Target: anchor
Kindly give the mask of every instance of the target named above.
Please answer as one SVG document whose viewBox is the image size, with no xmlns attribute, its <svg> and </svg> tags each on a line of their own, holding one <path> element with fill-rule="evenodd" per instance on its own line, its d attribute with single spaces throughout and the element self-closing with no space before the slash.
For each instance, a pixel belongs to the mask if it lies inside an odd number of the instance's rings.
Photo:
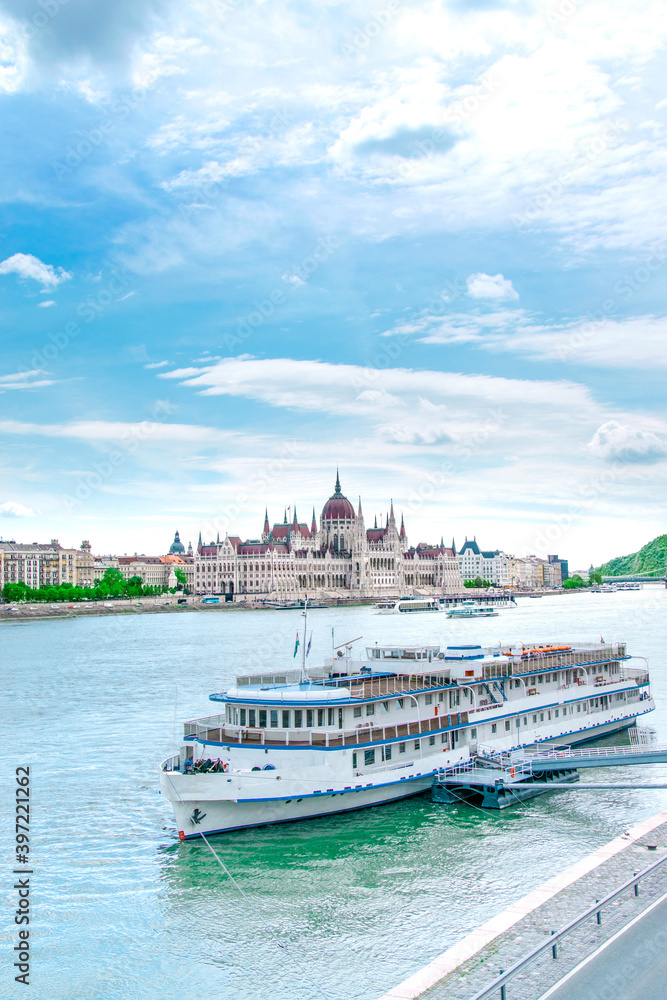
<svg viewBox="0 0 667 1000">
<path fill-rule="evenodd" d="M 192 813 L 191 816 L 192 823 L 195 825 L 199 825 L 199 824 L 205 817 L 207 813 L 201 812 L 200 808 L 195 808 Z"/>
</svg>

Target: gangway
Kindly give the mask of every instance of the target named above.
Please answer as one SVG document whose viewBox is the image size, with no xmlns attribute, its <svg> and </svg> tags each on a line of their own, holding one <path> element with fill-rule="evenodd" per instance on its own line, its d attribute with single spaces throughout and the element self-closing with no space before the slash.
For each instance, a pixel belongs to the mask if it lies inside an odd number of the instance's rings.
<svg viewBox="0 0 667 1000">
<path fill-rule="evenodd" d="M 510 764 L 516 766 L 519 761 L 530 764 L 533 772 L 546 772 L 559 770 L 568 765 L 577 769 L 595 767 L 659 763 L 667 763 L 667 745 L 630 745 L 572 749 L 568 746 L 559 746 L 542 749 L 517 751 L 509 754 Z"/>
<path fill-rule="evenodd" d="M 488 808 L 501 809 L 550 790 L 565 787 L 578 790 L 599 789 L 652 789 L 667 788 L 667 782 L 643 784 L 632 782 L 585 783 L 580 781 L 579 768 L 606 767 L 646 764 L 667 763 L 667 746 L 643 743 L 635 743 L 630 745 L 575 749 L 566 746 L 510 751 L 490 751 L 480 747 L 476 756 L 471 761 L 453 768 L 444 768 L 433 778 L 432 795 L 433 801 L 451 804 L 465 802 Z"/>
</svg>

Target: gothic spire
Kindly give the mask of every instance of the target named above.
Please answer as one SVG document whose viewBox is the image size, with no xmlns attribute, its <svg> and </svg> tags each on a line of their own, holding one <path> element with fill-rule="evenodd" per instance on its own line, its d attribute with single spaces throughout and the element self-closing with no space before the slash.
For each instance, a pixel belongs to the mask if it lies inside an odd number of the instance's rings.
<svg viewBox="0 0 667 1000">
<path fill-rule="evenodd" d="M 339 475 L 339 471 L 337 466 L 335 493 L 337 494 L 341 493 L 341 489 Z"/>
</svg>

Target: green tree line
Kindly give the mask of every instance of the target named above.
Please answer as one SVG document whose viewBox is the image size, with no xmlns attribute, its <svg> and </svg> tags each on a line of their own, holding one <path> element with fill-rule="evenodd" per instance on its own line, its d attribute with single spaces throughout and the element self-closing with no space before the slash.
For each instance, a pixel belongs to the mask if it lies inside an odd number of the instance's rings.
<svg viewBox="0 0 667 1000">
<path fill-rule="evenodd" d="M 29 601 L 34 603 L 43 602 L 72 602 L 88 600 L 103 600 L 111 598 L 135 598 L 159 595 L 167 592 L 167 586 L 146 586 L 140 576 L 133 576 L 126 580 L 118 569 L 108 568 L 101 579 L 92 587 L 82 587 L 67 583 L 56 585 L 45 585 L 39 588 L 32 588 L 22 582 L 6 584 L 2 590 L 2 597 L 9 602 Z M 176 576 L 179 581 L 179 586 L 172 589 L 172 593 L 185 588 L 185 573 L 176 569 Z"/>
</svg>

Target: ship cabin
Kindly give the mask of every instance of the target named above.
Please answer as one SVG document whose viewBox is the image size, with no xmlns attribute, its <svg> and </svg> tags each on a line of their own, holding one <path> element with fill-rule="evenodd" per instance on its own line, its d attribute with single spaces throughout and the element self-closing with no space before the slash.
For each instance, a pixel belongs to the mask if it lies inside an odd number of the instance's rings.
<svg viewBox="0 0 667 1000">
<path fill-rule="evenodd" d="M 580 733 L 613 720 L 643 714 L 652 708 L 647 667 L 630 668 L 625 644 L 552 645 L 540 643 L 490 647 L 475 645 L 449 646 L 369 646 L 363 659 L 353 659 L 351 646 L 339 651 L 327 665 L 307 671 L 289 671 L 243 676 L 227 691 L 210 695 L 212 701 L 225 703 L 221 714 L 185 723 L 185 743 L 206 744 L 208 756 L 226 755 L 240 760 L 234 751 L 252 747 L 261 752 L 299 750 L 299 765 L 323 760 L 319 753 L 350 748 L 353 769 L 368 770 L 398 760 L 408 762 L 431 754 L 476 747 L 478 743 L 496 744 L 503 749 Z M 292 755 L 277 754 L 286 765 Z M 306 748 L 317 753 L 302 754 Z"/>
</svg>

